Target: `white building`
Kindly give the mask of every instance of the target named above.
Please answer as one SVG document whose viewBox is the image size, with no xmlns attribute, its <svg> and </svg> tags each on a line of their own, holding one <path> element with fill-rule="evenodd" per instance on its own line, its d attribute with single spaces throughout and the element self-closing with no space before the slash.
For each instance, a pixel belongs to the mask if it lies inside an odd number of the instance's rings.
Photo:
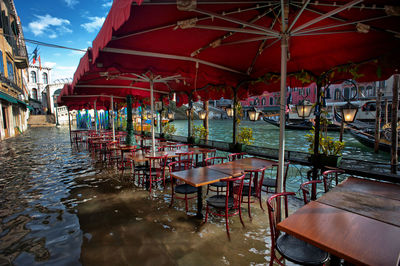
<svg viewBox="0 0 400 266">
<path fill-rule="evenodd" d="M 37 64 L 30 64 L 27 72 L 28 76 L 27 81 L 28 89 L 30 97 L 29 98 L 29 105 L 34 108 L 33 114 L 46 114 L 48 109 L 48 102 L 47 91 L 46 87 L 51 83 L 51 68 L 47 67 L 41 67 Z"/>
</svg>

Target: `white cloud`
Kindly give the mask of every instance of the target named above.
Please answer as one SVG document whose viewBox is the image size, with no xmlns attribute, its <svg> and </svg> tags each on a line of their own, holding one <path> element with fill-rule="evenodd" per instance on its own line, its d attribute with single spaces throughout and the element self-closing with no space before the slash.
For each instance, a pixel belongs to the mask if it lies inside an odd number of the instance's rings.
<svg viewBox="0 0 400 266">
<path fill-rule="evenodd" d="M 52 81 L 54 81 L 58 79 L 71 78 L 72 78 L 74 73 L 76 69 L 76 66 L 67 66 L 55 65 L 53 68 L 51 76 L 52 76 Z"/>
<path fill-rule="evenodd" d="M 97 17 L 91 17 L 87 18 L 92 22 L 85 23 L 80 25 L 89 32 L 94 32 L 96 30 L 100 29 L 100 28 L 104 22 L 105 18 L 106 17 L 99 17 L 95 16 Z"/>
<path fill-rule="evenodd" d="M 106 2 L 102 4 L 102 7 L 107 8 L 111 7 L 113 3 L 113 1 L 112 0 L 107 2 Z"/>
<path fill-rule="evenodd" d="M 82 49 L 80 49 L 84 51 L 79 51 L 73 50 L 68 54 L 72 56 L 76 55 L 83 56 L 86 50 L 86 48 Z"/>
<path fill-rule="evenodd" d="M 29 30 L 36 36 L 47 34 L 49 38 L 56 38 L 57 36 L 57 32 L 60 34 L 69 33 L 73 33 L 71 32 L 73 31 L 66 26 L 70 25 L 70 21 L 65 19 L 54 17 L 48 14 L 44 16 L 35 15 L 35 16 L 38 20 L 33 21 L 28 24 Z"/>
<path fill-rule="evenodd" d="M 68 7 L 73 8 L 75 5 L 79 3 L 79 1 L 77 0 L 64 0 Z"/>
<path fill-rule="evenodd" d="M 44 64 L 44 67 L 54 68 L 56 65 L 56 63 L 55 62 L 44 62 L 43 66 Z"/>
</svg>

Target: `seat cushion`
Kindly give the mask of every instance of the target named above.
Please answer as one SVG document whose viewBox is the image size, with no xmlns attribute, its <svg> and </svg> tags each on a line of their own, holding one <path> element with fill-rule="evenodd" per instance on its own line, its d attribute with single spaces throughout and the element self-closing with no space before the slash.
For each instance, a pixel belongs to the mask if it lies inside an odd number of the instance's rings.
<svg viewBox="0 0 400 266">
<path fill-rule="evenodd" d="M 276 187 L 277 185 L 276 179 L 271 179 L 267 178 L 263 180 L 263 186 L 272 187 Z"/>
<path fill-rule="evenodd" d="M 226 187 L 226 182 L 217 182 L 210 184 L 210 186 L 217 187 Z"/>
<path fill-rule="evenodd" d="M 298 264 L 307 265 L 321 265 L 328 260 L 330 254 L 308 243 L 294 237 L 288 234 L 283 233 L 279 236 L 276 242 L 276 248 L 282 256 L 291 261 Z"/>
<path fill-rule="evenodd" d="M 249 185 L 244 185 L 243 188 L 242 192 L 242 196 L 248 196 L 249 194 L 249 187 L 250 189 Z M 256 190 L 254 186 L 251 186 L 251 196 L 255 196 L 256 194 Z"/>
<path fill-rule="evenodd" d="M 225 207 L 226 196 L 224 195 L 214 195 L 216 196 L 212 196 L 206 199 L 208 205 L 209 205 L 215 208 L 224 209 Z M 228 207 L 229 209 L 233 207 L 234 203 L 234 201 L 233 197 L 229 197 L 228 200 Z"/>
<path fill-rule="evenodd" d="M 192 194 L 197 192 L 198 190 L 197 188 L 192 186 L 188 184 L 182 184 L 180 185 L 176 185 L 175 188 L 175 192 L 181 194 Z"/>
</svg>

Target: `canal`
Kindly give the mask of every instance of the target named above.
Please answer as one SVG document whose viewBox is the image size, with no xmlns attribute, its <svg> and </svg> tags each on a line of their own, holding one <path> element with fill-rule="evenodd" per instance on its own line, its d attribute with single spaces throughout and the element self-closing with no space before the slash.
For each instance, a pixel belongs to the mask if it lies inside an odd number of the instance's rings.
<svg viewBox="0 0 400 266">
<path fill-rule="evenodd" d="M 129 172 L 122 175 L 116 168 L 102 164 L 82 147 L 78 149 L 71 147 L 67 127 L 61 128 L 32 128 L 18 137 L 0 142 L 0 186 L 1 190 L 0 205 L 1 228 L 0 233 L 0 265 L 35 265 L 39 264 L 54 265 L 123 265 L 142 264 L 175 265 L 228 265 L 266 264 L 269 260 L 270 250 L 270 239 L 267 213 L 262 211 L 257 204 L 252 207 L 253 221 L 248 219 L 246 206 L 243 212 L 246 227 L 242 228 L 238 217 L 233 217 L 230 222 L 232 242 L 227 241 L 223 219 L 213 217 L 207 224 L 193 217 L 197 202 L 191 201 L 188 216 L 185 212 L 183 202 L 178 202 L 170 209 L 170 187 L 154 190 L 151 196 L 145 189 L 136 185 Z M 268 147 L 277 147 L 279 130 L 265 123 L 253 123 L 245 121 L 241 124 L 253 127 L 257 145 Z M 357 156 L 361 159 L 387 160 L 387 156 L 382 154 L 377 156 L 347 135 L 345 156 Z M 210 138 L 230 142 L 231 121 L 215 121 L 210 121 Z M 298 150 L 307 150 L 303 135 L 305 132 L 287 131 L 287 149 Z M 176 135 L 186 135 L 187 121 L 174 121 L 178 129 Z M 301 206 L 301 200 L 293 199 L 291 203 L 291 211 Z M 301 180 L 295 178 L 296 189 Z"/>
</svg>

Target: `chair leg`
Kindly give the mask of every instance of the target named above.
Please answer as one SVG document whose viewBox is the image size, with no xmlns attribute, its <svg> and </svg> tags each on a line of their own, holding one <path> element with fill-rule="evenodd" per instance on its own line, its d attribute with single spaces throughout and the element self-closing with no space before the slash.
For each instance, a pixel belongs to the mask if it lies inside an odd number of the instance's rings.
<svg viewBox="0 0 400 266">
<path fill-rule="evenodd" d="M 251 206 L 251 202 L 250 199 L 251 201 L 251 196 L 248 196 L 248 213 L 250 220 L 252 220 L 251 211 L 251 207 L 250 204 Z M 249 191 L 249 195 L 251 193 L 250 189 Z"/>
<path fill-rule="evenodd" d="M 204 223 L 207 223 L 208 219 L 209 209 L 208 203 L 206 206 L 206 212 L 205 219 Z"/>
<path fill-rule="evenodd" d="M 229 226 L 228 213 L 226 210 L 225 214 L 226 226 L 226 230 L 229 241 L 230 239 Z"/>
<path fill-rule="evenodd" d="M 259 200 L 260 208 L 264 211 L 262 204 L 262 201 L 261 192 L 259 198 L 258 196 Z"/>
<path fill-rule="evenodd" d="M 239 215 L 240 221 L 243 227 L 245 227 L 242 217 L 241 207 L 239 207 Z"/>
<path fill-rule="evenodd" d="M 187 213 L 188 211 L 188 201 L 187 194 L 185 194 L 185 209 Z"/>
</svg>

